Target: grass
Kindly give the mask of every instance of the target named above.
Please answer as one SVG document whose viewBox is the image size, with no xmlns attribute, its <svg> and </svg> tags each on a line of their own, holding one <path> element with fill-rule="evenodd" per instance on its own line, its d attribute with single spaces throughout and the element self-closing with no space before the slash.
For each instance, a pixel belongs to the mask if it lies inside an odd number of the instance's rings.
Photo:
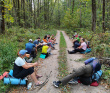
<svg viewBox="0 0 110 93">
<path fill-rule="evenodd" d="M 63 35 L 61 31 L 60 34 L 61 35 L 60 38 L 60 49 L 59 53 L 60 51 L 59 62 L 59 69 L 58 67 L 59 71 L 59 79 L 61 79 L 67 75 L 68 75 L 67 66 L 67 62 L 66 49 L 67 45 L 66 47 L 66 43 Z M 69 86 L 67 85 L 63 86 L 61 86 L 61 89 L 62 93 L 69 93 Z"/>
<path fill-rule="evenodd" d="M 6 33 L 4 35 L 0 35 L 0 75 L 1 75 L 6 71 L 10 72 L 8 71 L 11 69 L 13 69 L 14 62 L 17 56 L 17 52 L 21 49 L 25 49 L 25 44 L 29 42 L 28 41 L 30 38 L 34 40 L 38 37 L 40 37 L 42 40 L 44 36 L 48 34 L 52 35 L 52 34 L 56 35 L 56 30 L 54 29 L 47 30 L 37 29 L 30 28 L 28 29 L 16 27 L 13 27 L 9 29 L 6 29 Z M 0 92 L 4 93 L 5 92 L 11 87 L 13 87 L 13 85 L 4 85 L 2 79 L 0 82 Z M 38 52 L 37 56 L 33 61 L 33 62 L 37 61 L 40 56 L 41 50 L 38 50 Z"/>
</svg>

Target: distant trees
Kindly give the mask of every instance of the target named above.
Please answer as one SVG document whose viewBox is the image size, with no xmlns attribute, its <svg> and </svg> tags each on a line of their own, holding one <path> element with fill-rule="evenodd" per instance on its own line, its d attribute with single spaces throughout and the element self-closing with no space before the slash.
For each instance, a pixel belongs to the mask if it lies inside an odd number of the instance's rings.
<svg viewBox="0 0 110 93">
<path fill-rule="evenodd" d="M 73 29 L 78 28 L 86 28 L 90 29 L 95 32 L 96 30 L 105 32 L 106 30 L 110 29 L 110 10 L 109 12 L 110 6 L 110 1 L 108 0 L 1 0 L 0 3 L 0 33 L 4 33 L 5 31 L 5 26 L 9 27 L 8 28 L 12 26 L 18 26 L 28 28 L 40 28 L 47 29 L 52 26 L 57 27 L 55 26 L 60 26 L 69 28 Z"/>
</svg>

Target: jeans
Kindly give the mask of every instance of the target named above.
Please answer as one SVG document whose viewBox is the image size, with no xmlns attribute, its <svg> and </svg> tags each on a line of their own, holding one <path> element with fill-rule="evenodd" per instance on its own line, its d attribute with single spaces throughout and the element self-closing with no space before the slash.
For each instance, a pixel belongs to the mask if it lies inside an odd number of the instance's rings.
<svg viewBox="0 0 110 93">
<path fill-rule="evenodd" d="M 52 47 L 54 47 L 52 43 L 51 42 L 47 43 L 48 47 L 50 45 Z"/>
</svg>

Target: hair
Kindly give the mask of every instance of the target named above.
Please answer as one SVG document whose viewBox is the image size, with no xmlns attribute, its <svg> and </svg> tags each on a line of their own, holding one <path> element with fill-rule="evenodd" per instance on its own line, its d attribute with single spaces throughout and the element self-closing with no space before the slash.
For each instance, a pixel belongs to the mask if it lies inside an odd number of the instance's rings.
<svg viewBox="0 0 110 93">
<path fill-rule="evenodd" d="M 39 39 L 40 39 L 40 37 L 36 38 Z"/>
<path fill-rule="evenodd" d="M 75 30 L 74 32 L 76 32 Z"/>
<path fill-rule="evenodd" d="M 44 38 L 45 40 L 47 37 L 47 35 L 45 35 Z"/>
<path fill-rule="evenodd" d="M 81 38 L 81 36 L 78 37 Z"/>
<path fill-rule="evenodd" d="M 82 40 L 85 42 L 85 41 L 84 37 Z"/>
</svg>

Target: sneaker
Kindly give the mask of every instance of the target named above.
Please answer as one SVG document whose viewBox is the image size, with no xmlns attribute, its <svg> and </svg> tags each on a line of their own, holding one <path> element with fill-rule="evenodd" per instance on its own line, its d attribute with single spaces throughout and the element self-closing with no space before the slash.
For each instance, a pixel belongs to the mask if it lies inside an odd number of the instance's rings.
<svg viewBox="0 0 110 93">
<path fill-rule="evenodd" d="M 67 83 L 72 84 L 78 84 L 78 81 L 77 81 L 73 79 L 74 80 L 72 80 Z"/>
<path fill-rule="evenodd" d="M 56 82 L 58 81 L 53 81 L 53 85 L 57 88 L 59 87 L 59 83 Z"/>
</svg>

